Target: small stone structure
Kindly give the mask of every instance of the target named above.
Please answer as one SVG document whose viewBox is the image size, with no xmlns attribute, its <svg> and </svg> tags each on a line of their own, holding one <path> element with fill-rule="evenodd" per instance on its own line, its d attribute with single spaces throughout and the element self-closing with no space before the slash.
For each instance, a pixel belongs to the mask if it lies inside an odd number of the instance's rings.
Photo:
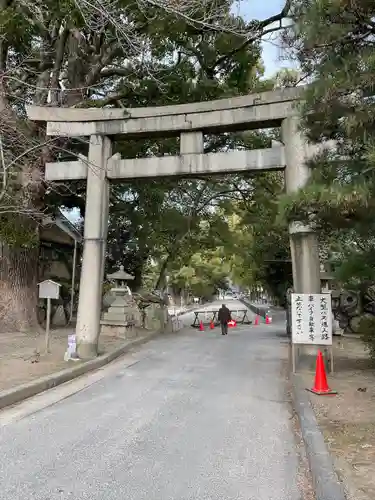
<svg viewBox="0 0 375 500">
<path fill-rule="evenodd" d="M 168 326 L 170 319 L 168 315 L 168 309 L 163 299 L 154 293 L 141 290 L 133 295 L 140 311 L 140 327 L 147 330 L 162 331 L 171 331 Z"/>
<path fill-rule="evenodd" d="M 137 305 L 133 298 L 132 294 L 127 282 L 135 278 L 129 274 L 124 270 L 124 266 L 121 265 L 119 270 L 112 274 L 107 275 L 107 279 L 115 281 L 115 286 L 111 289 L 111 293 L 116 297 L 106 313 L 104 313 L 101 322 L 101 333 L 107 335 L 111 335 L 123 338 L 133 338 L 137 335 L 135 328 L 139 314 Z"/>
</svg>

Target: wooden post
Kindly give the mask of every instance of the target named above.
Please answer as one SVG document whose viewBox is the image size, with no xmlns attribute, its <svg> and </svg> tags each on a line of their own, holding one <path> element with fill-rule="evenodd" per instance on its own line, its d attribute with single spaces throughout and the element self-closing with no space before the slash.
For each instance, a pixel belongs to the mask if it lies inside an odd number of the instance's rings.
<svg viewBox="0 0 375 500">
<path fill-rule="evenodd" d="M 293 373 L 296 373 L 296 367 L 295 350 L 295 345 L 292 341 L 291 347 L 292 355 L 292 369 Z"/>
<path fill-rule="evenodd" d="M 47 309 L 46 322 L 45 341 L 45 348 L 46 354 L 50 352 L 50 331 L 51 311 L 51 298 L 47 298 Z"/>
<path fill-rule="evenodd" d="M 51 280 L 45 280 L 39 283 L 38 282 L 39 292 L 39 298 L 47 300 L 46 326 L 45 337 L 45 349 L 46 353 L 50 352 L 50 341 L 49 337 L 50 335 L 51 313 L 51 299 L 58 300 L 61 292 L 59 290 L 61 285 Z"/>
</svg>

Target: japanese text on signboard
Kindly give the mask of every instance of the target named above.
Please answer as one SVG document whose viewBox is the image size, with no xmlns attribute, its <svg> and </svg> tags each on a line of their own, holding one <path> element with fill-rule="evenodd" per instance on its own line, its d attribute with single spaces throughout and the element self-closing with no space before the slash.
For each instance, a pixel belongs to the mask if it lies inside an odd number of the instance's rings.
<svg viewBox="0 0 375 500">
<path fill-rule="evenodd" d="M 332 319 L 331 298 L 330 294 L 291 294 L 291 307 L 292 337 L 293 343 L 324 345 L 332 345 Z"/>
</svg>

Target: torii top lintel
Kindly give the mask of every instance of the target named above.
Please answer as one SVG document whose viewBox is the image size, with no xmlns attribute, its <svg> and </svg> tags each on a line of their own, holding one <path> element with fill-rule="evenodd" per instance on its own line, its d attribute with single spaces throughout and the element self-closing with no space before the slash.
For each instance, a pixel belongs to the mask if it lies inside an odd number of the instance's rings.
<svg viewBox="0 0 375 500">
<path fill-rule="evenodd" d="M 177 135 L 182 132 L 198 130 L 209 132 L 271 127 L 280 125 L 282 119 L 297 113 L 295 102 L 301 98 L 304 87 L 293 87 L 283 89 L 212 101 L 155 107 L 119 109 L 111 108 L 63 108 L 44 106 L 27 106 L 27 114 L 30 120 L 47 122 L 47 135 L 54 136 L 88 136 L 96 134 L 103 135 Z"/>
</svg>

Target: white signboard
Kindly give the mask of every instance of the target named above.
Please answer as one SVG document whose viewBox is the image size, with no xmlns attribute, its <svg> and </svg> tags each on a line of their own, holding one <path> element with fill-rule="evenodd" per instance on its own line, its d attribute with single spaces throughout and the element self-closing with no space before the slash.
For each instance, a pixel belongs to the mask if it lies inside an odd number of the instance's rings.
<svg viewBox="0 0 375 500">
<path fill-rule="evenodd" d="M 299 344 L 332 345 L 332 320 L 331 297 L 330 293 L 320 294 L 300 294 L 292 293 L 291 298 L 292 341 L 292 343 Z"/>
<path fill-rule="evenodd" d="M 74 334 L 70 335 L 68 335 L 68 351 L 71 355 L 72 354 L 76 352 L 76 335 Z"/>
<path fill-rule="evenodd" d="M 78 359 L 75 357 L 76 351 L 76 335 L 74 334 L 70 335 L 68 335 L 68 346 L 67 350 L 64 355 L 64 359 L 65 361 L 69 361 L 71 359 Z"/>
<path fill-rule="evenodd" d="M 46 280 L 44 281 L 43 281 L 38 284 L 39 288 L 39 298 L 46 299 L 59 299 L 60 293 L 60 287 L 61 285 L 51 280 Z"/>
</svg>

